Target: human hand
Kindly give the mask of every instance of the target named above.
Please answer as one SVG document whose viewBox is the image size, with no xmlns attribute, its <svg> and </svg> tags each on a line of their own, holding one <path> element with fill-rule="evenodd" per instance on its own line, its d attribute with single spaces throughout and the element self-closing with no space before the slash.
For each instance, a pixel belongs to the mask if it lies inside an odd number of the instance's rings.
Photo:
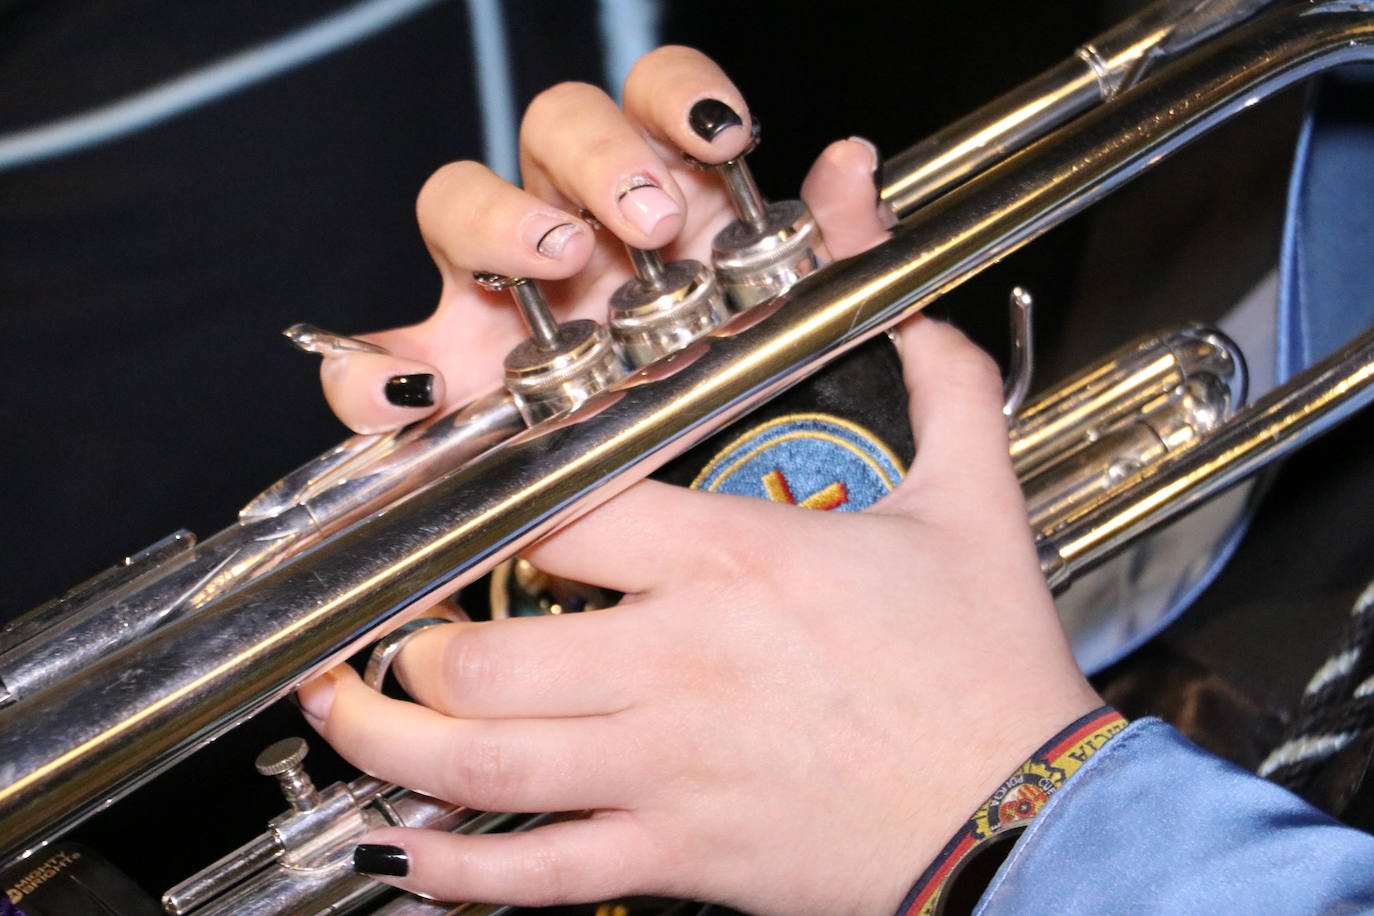
<svg viewBox="0 0 1374 916">
<path fill-rule="evenodd" d="M 757 913 L 887 913 L 972 809 L 1043 739 L 1098 703 L 1070 658 L 1032 550 L 1019 490 L 1009 467 L 997 369 L 954 329 L 918 318 L 901 331 L 919 456 L 905 483 L 866 514 L 839 515 L 642 483 L 526 554 L 550 573 L 626 592 L 621 606 L 592 614 L 436 627 L 412 638 L 398 660 L 397 673 L 419 705 L 382 698 L 343 667 L 301 690 L 310 721 L 348 758 L 372 774 L 474 807 L 512 811 L 592 811 L 591 816 L 519 835 L 475 837 L 385 829 L 367 840 L 404 848 L 411 866 L 398 885 L 442 898 L 537 904 L 653 893 L 717 900 Z M 616 237 L 646 248 L 667 242 L 669 257 L 702 257 L 727 207 L 712 178 L 681 170 L 667 140 L 706 160 L 728 159 L 747 143 L 747 119 L 708 142 L 692 134 L 686 113 L 704 94 L 745 111 L 732 85 L 694 52 L 665 48 L 635 70 L 627 94 L 628 121 L 586 86 L 557 87 L 534 105 L 522 133 L 527 181 L 537 197 L 510 187 L 472 164 L 449 167 L 420 196 L 421 225 L 446 281 L 439 312 L 424 325 L 376 336 L 398 353 L 416 354 L 446 385 L 435 400 L 456 403 L 489 385 L 500 356 L 523 335 L 506 304 L 473 290 L 466 271 L 480 269 L 568 281 L 549 293 L 564 317 L 595 316 L 627 272 L 617 244 L 570 215 L 583 202 Z M 808 180 L 808 198 L 837 256 L 854 252 L 880 237 L 866 146 L 844 141 L 829 148 Z M 330 400 L 352 425 L 402 423 L 374 398 L 391 369 L 367 356 L 325 367 Z M 625 175 L 648 175 L 678 208 L 639 236 L 614 201 Z M 530 242 L 539 218 L 575 227 L 553 259 Z"/>
<path fill-rule="evenodd" d="M 391 351 L 387 355 L 359 353 L 326 358 L 321 369 L 325 393 L 336 414 L 358 433 L 384 431 L 459 405 L 497 386 L 503 356 L 526 335 L 508 297 L 479 290 L 470 275 L 474 270 L 549 280 L 544 289 L 560 322 L 584 317 L 604 321 L 610 293 L 632 275 L 621 243 L 662 250 L 667 260 L 690 258 L 709 263 L 710 239 L 734 216 L 718 176 L 687 167 L 681 151 L 705 162 L 722 162 L 739 154 L 749 143 L 752 120 L 740 93 L 715 64 L 693 49 L 666 46 L 642 58 L 626 80 L 624 112 L 598 88 L 573 82 L 556 86 L 534 99 L 521 127 L 521 160 L 526 189 L 518 190 L 477 162 L 458 162 L 441 168 L 423 187 L 416 205 L 420 229 L 444 282 L 435 314 L 417 325 L 363 336 Z M 830 144 L 813 166 L 801 190 L 836 258 L 859 252 L 883 238 L 891 216 L 877 206 L 873 177 L 878 163 L 876 150 L 864 140 L 849 139 Z M 597 232 L 578 213 L 583 207 L 609 231 Z"/>
<path fill-rule="evenodd" d="M 477 837 L 389 828 L 365 839 L 404 850 L 409 874 L 383 881 L 441 898 L 538 905 L 650 893 L 721 901 L 752 913 L 891 913 L 911 883 L 968 814 L 1045 738 L 1099 703 L 1072 661 L 1039 570 L 1007 452 L 998 376 L 989 359 L 951 328 L 919 317 L 900 331 L 918 459 L 897 489 L 865 513 L 845 515 L 643 482 L 526 553 L 546 572 L 626 592 L 619 607 L 590 613 L 434 627 L 415 635 L 398 658 L 398 676 L 418 704 L 383 698 L 342 667 L 301 690 L 301 703 L 312 723 L 344 756 L 371 774 L 480 809 L 591 811 L 591 816 L 519 834 Z"/>
</svg>

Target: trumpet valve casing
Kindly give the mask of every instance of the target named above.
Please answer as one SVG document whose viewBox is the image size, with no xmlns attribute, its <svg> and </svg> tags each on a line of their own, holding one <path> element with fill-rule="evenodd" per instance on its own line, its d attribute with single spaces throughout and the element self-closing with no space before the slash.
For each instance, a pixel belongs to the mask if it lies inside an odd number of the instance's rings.
<svg viewBox="0 0 1374 916">
<path fill-rule="evenodd" d="M 704 163 L 690 156 L 683 157 L 694 167 L 718 171 L 738 218 L 718 232 L 712 242 L 712 262 L 733 308 L 740 311 L 779 295 L 830 260 L 818 225 L 806 205 L 800 199 L 768 203 L 761 193 L 745 159 L 758 145 L 759 125 L 755 119 L 753 138 L 748 147 L 732 159 L 716 164 Z"/>
<path fill-rule="evenodd" d="M 533 339 L 522 342 L 507 355 L 504 361 L 505 383 L 526 423 L 531 425 L 572 410 L 625 374 L 625 367 L 608 330 L 592 320 L 578 320 L 558 325 L 553 347 L 546 349 Z"/>
<path fill-rule="evenodd" d="M 719 325 L 730 313 L 721 285 L 710 268 L 695 260 L 680 260 L 663 265 L 660 273 L 650 281 L 641 276 L 628 281 L 617 289 L 610 300 L 610 328 L 625 357 L 633 367 L 641 367 L 682 348 Z"/>
<path fill-rule="evenodd" d="M 712 260 L 733 306 L 742 310 L 778 295 L 829 260 L 817 221 L 800 199 L 768 203 L 764 208 L 762 225 L 754 226 L 742 219 L 734 221 L 719 232 L 712 241 Z"/>
<path fill-rule="evenodd" d="M 591 320 L 579 320 L 560 324 L 555 320 L 539 286 L 532 280 L 478 271 L 473 276 L 479 286 L 492 291 L 505 290 L 510 292 L 531 336 L 507 354 L 503 363 L 505 384 L 513 397 L 521 417 L 530 426 L 572 410 L 625 374 L 625 366 L 607 329 Z"/>
</svg>

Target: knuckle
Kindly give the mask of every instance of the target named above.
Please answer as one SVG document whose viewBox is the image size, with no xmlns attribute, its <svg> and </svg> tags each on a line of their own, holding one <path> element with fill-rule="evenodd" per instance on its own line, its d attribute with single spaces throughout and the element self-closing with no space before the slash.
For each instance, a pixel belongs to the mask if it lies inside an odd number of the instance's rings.
<svg viewBox="0 0 1374 916">
<path fill-rule="evenodd" d="M 422 186 L 417 198 L 417 208 L 423 211 L 445 203 L 455 187 L 461 186 L 471 180 L 482 167 L 478 163 L 470 161 L 458 161 L 445 164 L 431 174 Z"/>
<path fill-rule="evenodd" d="M 601 90 L 588 83 L 576 81 L 563 81 L 543 90 L 535 96 L 527 107 L 521 129 L 522 136 L 529 131 L 539 129 L 563 117 L 569 107 L 602 95 Z"/>
<path fill-rule="evenodd" d="M 714 68 L 715 64 L 704 52 L 690 46 L 669 44 L 659 47 L 642 56 L 631 70 L 630 77 L 635 77 L 637 70 L 640 77 L 658 72 L 674 75 L 680 74 L 684 68 Z"/>
<path fill-rule="evenodd" d="M 743 524 L 727 532 L 720 532 L 708 549 L 696 553 L 691 563 L 690 575 L 699 581 L 717 582 L 725 585 L 752 580 L 760 574 L 766 564 L 761 545 L 748 524 Z"/>
<path fill-rule="evenodd" d="M 467 218 L 479 217 L 491 209 L 494 201 L 488 178 L 492 175 L 483 164 L 471 161 L 460 161 L 446 164 L 431 175 L 421 188 L 416 201 L 416 216 L 421 228 L 427 235 L 436 231 L 441 226 L 447 225 L 455 212 L 463 214 Z"/>
<path fill-rule="evenodd" d="M 443 666 L 444 674 L 452 692 L 459 698 L 487 693 L 494 688 L 503 669 L 499 657 L 488 648 L 486 640 L 482 639 L 477 630 L 469 630 L 450 639 L 443 652 Z"/>
<path fill-rule="evenodd" d="M 497 806 L 509 804 L 513 792 L 519 788 L 519 779 L 507 742 L 486 729 L 478 727 L 464 733 L 452 744 L 449 770 L 453 783 L 451 790 L 454 799 L 479 806 Z"/>
<path fill-rule="evenodd" d="M 997 392 L 999 397 L 1002 383 L 1000 369 L 994 359 L 982 350 L 970 344 L 951 354 L 944 367 L 946 373 L 952 383 L 960 387 L 986 392 L 993 391 Z"/>
<path fill-rule="evenodd" d="M 566 902 L 573 887 L 572 863 L 558 850 L 545 846 L 531 851 L 525 863 L 524 883 L 528 891 L 528 904 L 535 906 L 545 906 Z"/>
<path fill-rule="evenodd" d="M 739 581 L 752 578 L 757 566 L 757 556 L 752 544 L 742 537 L 737 536 L 724 539 L 716 550 L 707 556 L 713 572 L 721 579 L 728 582 Z"/>
<path fill-rule="evenodd" d="M 619 167 L 620 160 L 624 159 L 627 146 L 626 137 L 609 131 L 600 131 L 584 136 L 577 152 L 582 164 L 581 174 L 589 179 L 599 178 L 606 171 Z"/>
<path fill-rule="evenodd" d="M 655 74 L 664 67 L 674 66 L 684 57 L 684 52 L 693 54 L 692 49 L 677 45 L 666 45 L 657 48 L 639 57 L 626 76 L 624 84 L 626 90 L 624 94 L 628 99 L 632 91 L 647 87 L 646 82 L 652 82 Z"/>
</svg>

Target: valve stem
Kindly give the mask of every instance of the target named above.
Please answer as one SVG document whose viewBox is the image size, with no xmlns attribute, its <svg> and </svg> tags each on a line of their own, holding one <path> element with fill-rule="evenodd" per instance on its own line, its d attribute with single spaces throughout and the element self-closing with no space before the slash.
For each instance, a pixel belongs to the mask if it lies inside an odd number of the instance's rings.
<svg viewBox="0 0 1374 916">
<path fill-rule="evenodd" d="M 662 291 L 666 288 L 667 280 L 664 261 L 657 250 L 641 249 L 630 246 L 626 246 L 638 280 L 647 288 L 654 291 Z"/>
<path fill-rule="evenodd" d="M 536 348 L 543 352 L 553 352 L 559 348 L 559 338 L 558 325 L 540 288 L 531 279 L 511 277 L 485 272 L 474 273 L 475 281 L 485 289 L 510 291 Z"/>
<path fill-rule="evenodd" d="M 759 234 L 766 232 L 768 228 L 767 205 L 744 158 L 744 153 L 719 165 L 724 184 L 739 217 L 750 229 Z"/>
</svg>

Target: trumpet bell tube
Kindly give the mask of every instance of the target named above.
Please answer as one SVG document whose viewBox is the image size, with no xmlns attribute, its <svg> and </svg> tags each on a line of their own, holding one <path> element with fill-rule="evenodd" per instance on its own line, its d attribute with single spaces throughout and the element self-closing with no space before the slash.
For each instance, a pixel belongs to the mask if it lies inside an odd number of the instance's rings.
<svg viewBox="0 0 1374 916">
<path fill-rule="evenodd" d="M 1278 89 L 1332 66 L 1374 58 L 1374 17 L 1359 3 L 1297 3 L 1194 48 L 1140 84 L 909 214 L 890 239 L 867 253 L 807 275 L 786 293 L 754 306 L 682 349 L 625 376 L 577 408 L 524 430 L 509 395 L 493 394 L 448 444 L 427 429 L 357 441 L 286 481 L 244 511 L 259 535 L 204 551 L 179 536 L 153 550 L 186 577 L 171 590 L 197 599 L 179 604 L 135 644 L 97 658 L 76 677 L 46 681 L 0 712 L 0 862 L 15 858 L 149 778 L 298 685 L 398 625 L 419 606 L 472 581 L 544 534 L 581 515 L 825 363 L 919 310 L 947 290 L 1084 208 L 1199 134 Z M 1374 335 L 1366 334 L 1215 432 L 1221 445 L 1182 449 L 1140 473 L 1131 490 L 1069 506 L 1037 533 L 1043 569 L 1057 586 L 1126 540 L 1298 444 L 1374 397 Z M 27 617 L 0 634 L 0 651 L 14 651 L 51 628 L 95 625 L 88 599 L 104 587 L 97 583 Z M 103 581 L 132 591 L 147 562 L 137 559 Z M 400 497 L 376 465 L 420 488 Z M 300 535 L 307 549 L 273 548 L 285 530 Z M 360 498 L 343 500 L 327 480 Z M 246 585 L 233 573 L 252 569 Z"/>
</svg>

